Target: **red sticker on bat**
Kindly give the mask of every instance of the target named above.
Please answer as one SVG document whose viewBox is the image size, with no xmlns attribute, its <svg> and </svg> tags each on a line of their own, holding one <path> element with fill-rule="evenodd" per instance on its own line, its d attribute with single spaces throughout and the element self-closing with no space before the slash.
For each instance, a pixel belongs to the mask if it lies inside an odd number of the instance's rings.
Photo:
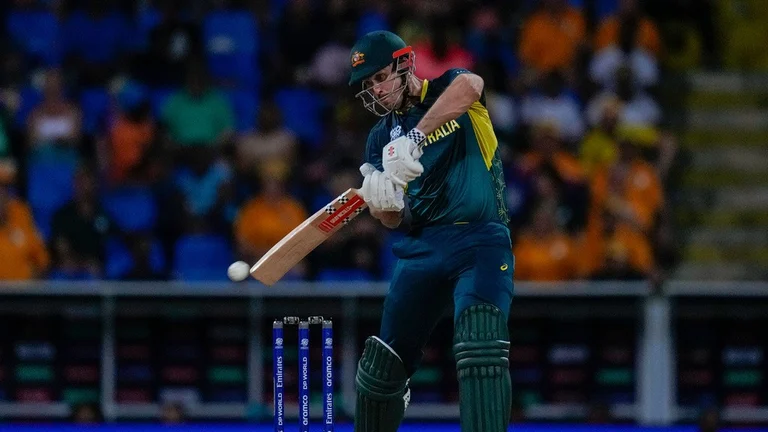
<svg viewBox="0 0 768 432">
<path fill-rule="evenodd" d="M 341 224 L 350 216 L 354 216 L 356 211 L 366 202 L 357 194 L 353 194 L 353 196 L 349 199 L 320 223 L 318 227 L 324 232 L 328 233 Z M 339 200 L 340 203 L 343 200 Z"/>
</svg>

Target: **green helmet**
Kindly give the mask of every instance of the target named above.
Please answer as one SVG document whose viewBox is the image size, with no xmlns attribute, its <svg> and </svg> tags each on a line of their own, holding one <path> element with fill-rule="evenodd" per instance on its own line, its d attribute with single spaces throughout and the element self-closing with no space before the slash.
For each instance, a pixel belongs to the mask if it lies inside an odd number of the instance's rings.
<svg viewBox="0 0 768 432">
<path fill-rule="evenodd" d="M 407 47 L 406 43 L 397 35 L 388 31 L 375 31 L 366 34 L 356 42 L 351 51 L 350 57 L 351 65 L 351 73 L 349 83 L 350 86 L 361 83 L 365 79 L 371 76 L 383 68 L 393 63 L 396 59 L 396 53 L 401 50 Z"/>
</svg>

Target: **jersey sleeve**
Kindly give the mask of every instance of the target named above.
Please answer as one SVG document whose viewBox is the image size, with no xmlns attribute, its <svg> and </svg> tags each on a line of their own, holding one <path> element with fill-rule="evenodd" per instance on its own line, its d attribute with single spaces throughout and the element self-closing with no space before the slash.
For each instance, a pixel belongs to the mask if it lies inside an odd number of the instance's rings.
<svg viewBox="0 0 768 432">
<path fill-rule="evenodd" d="M 435 102 L 442 93 L 453 81 L 457 76 L 464 74 L 472 74 L 472 71 L 462 68 L 453 68 L 447 70 L 439 77 L 429 81 L 426 95 L 424 99 L 424 102 L 429 105 Z M 483 91 L 479 102 L 485 107 L 485 92 Z"/>
</svg>

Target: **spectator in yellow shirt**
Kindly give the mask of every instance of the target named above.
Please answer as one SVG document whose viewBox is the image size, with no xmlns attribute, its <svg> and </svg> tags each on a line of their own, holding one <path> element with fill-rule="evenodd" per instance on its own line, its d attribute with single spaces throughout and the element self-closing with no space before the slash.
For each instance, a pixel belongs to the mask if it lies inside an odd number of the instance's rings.
<svg viewBox="0 0 768 432">
<path fill-rule="evenodd" d="M 12 196 L 9 189 L 12 179 L 4 172 L 0 179 L 0 280 L 27 280 L 39 278 L 43 275 L 49 264 L 49 256 L 44 243 L 35 225 L 30 209 L 24 202 Z"/>
</svg>

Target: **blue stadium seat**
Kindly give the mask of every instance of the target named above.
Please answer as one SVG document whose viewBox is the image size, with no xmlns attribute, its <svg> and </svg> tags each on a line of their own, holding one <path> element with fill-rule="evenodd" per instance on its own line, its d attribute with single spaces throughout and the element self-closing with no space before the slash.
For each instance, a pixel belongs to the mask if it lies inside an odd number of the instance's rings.
<svg viewBox="0 0 768 432">
<path fill-rule="evenodd" d="M 227 90 L 226 94 L 233 108 L 234 113 L 236 117 L 236 127 L 238 132 L 245 132 L 253 130 L 256 125 L 256 116 L 258 108 L 256 95 L 253 92 L 245 90 Z"/>
<path fill-rule="evenodd" d="M 113 280 L 117 280 L 126 276 L 135 265 L 133 257 L 127 246 L 121 241 L 115 238 L 111 238 L 107 241 L 105 254 L 106 256 L 104 272 L 106 279 Z M 157 240 L 153 240 L 150 252 L 150 263 L 153 270 L 157 273 L 163 273 L 166 265 L 164 252 L 162 246 Z"/>
<path fill-rule="evenodd" d="M 80 104 L 83 115 L 83 129 L 86 134 L 93 135 L 100 131 L 104 125 L 105 118 L 110 105 L 110 96 L 104 88 L 89 88 L 82 91 L 80 97 Z"/>
<path fill-rule="evenodd" d="M 248 12 L 240 11 L 217 11 L 206 16 L 203 26 L 203 35 L 209 70 L 213 77 L 222 79 L 235 80 L 241 87 L 254 88 L 259 81 L 259 68 L 256 60 L 259 46 L 259 37 L 256 23 Z"/>
<path fill-rule="evenodd" d="M 20 92 L 20 105 L 16 113 L 14 121 L 17 128 L 21 128 L 26 130 L 27 121 L 29 116 L 34 109 L 42 100 L 42 94 L 37 88 L 30 86 L 24 86 Z"/>
<path fill-rule="evenodd" d="M 391 30 L 387 20 L 387 17 L 381 14 L 368 11 L 361 16 L 357 26 L 357 37 L 359 38 L 372 31 L 387 30 Z"/>
<path fill-rule="evenodd" d="M 150 98 L 153 116 L 156 118 L 161 118 L 164 106 L 170 96 L 178 90 L 174 88 L 156 88 L 152 89 Z"/>
<path fill-rule="evenodd" d="M 323 109 L 329 104 L 321 93 L 310 89 L 296 88 L 291 89 L 283 89 L 277 92 L 275 96 L 275 101 L 283 114 L 283 120 L 284 126 L 292 131 L 301 139 L 311 146 L 316 148 L 320 145 L 325 133 L 325 125 L 322 119 Z"/>
<path fill-rule="evenodd" d="M 62 59 L 62 49 L 60 35 L 60 25 L 54 14 L 44 11 L 13 11 L 8 16 L 6 22 L 7 33 L 14 42 L 20 46 L 29 57 L 45 65 L 57 65 Z"/>
<path fill-rule="evenodd" d="M 28 165 L 27 178 L 27 198 L 33 213 L 34 218 L 43 238 L 47 239 L 50 234 L 52 217 L 57 209 L 71 200 L 73 196 L 73 179 L 77 164 L 77 160 L 73 158 L 58 158 L 52 157 L 43 157 L 31 158 Z"/>
<path fill-rule="evenodd" d="M 185 236 L 179 239 L 175 247 L 173 270 L 175 278 L 184 281 L 221 281 L 228 280 L 226 275 L 228 266 L 232 263 L 232 251 L 226 237 L 216 235 L 200 234 Z"/>
<path fill-rule="evenodd" d="M 373 275 L 366 271 L 358 269 L 323 269 L 318 273 L 317 278 L 318 281 L 329 282 L 358 281 L 370 281 L 374 280 Z"/>
<path fill-rule="evenodd" d="M 131 232 L 139 232 L 150 231 L 154 229 L 157 219 L 157 204 L 151 189 L 144 187 L 123 187 L 108 192 L 103 198 L 103 206 L 108 214 L 122 231 Z"/>
<path fill-rule="evenodd" d="M 597 19 L 600 20 L 610 15 L 615 14 L 618 10 L 618 0 L 597 0 L 595 6 L 595 14 Z"/>
</svg>

